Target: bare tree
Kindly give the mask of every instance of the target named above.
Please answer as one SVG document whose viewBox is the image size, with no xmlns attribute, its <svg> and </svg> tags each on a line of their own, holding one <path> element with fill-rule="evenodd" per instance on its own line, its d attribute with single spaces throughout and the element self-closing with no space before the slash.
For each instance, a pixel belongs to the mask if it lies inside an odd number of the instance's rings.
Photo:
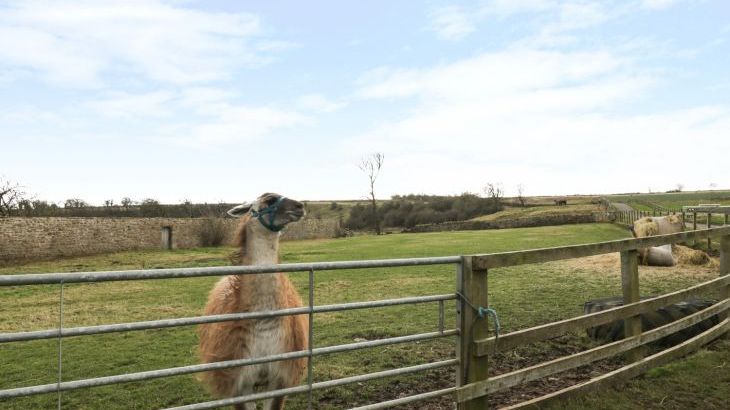
<svg viewBox="0 0 730 410">
<path fill-rule="evenodd" d="M 375 196 L 375 184 L 380 171 L 384 162 L 384 154 L 380 153 L 372 153 L 370 156 L 363 158 L 358 166 L 366 175 L 369 181 L 369 195 L 371 202 L 372 221 L 377 235 L 381 235 L 381 222 L 377 210 L 377 204 Z"/>
<path fill-rule="evenodd" d="M 89 204 L 85 201 L 81 199 L 77 198 L 71 198 L 64 201 L 64 208 L 76 208 L 76 209 L 89 207 Z"/>
<path fill-rule="evenodd" d="M 186 212 L 188 217 L 192 218 L 193 216 L 193 205 L 192 201 L 188 199 L 184 199 L 182 203 L 182 205 Z"/>
<path fill-rule="evenodd" d="M 502 185 L 498 183 L 494 183 L 488 182 L 483 189 L 483 190 L 487 197 L 493 200 L 501 201 L 504 195 L 504 191 Z"/>
<path fill-rule="evenodd" d="M 518 195 L 517 198 L 519 202 L 521 207 L 524 207 L 525 205 L 525 199 L 523 195 L 524 193 L 524 188 L 523 184 L 518 184 L 517 187 L 517 191 Z"/>
<path fill-rule="evenodd" d="M 488 182 L 483 189 L 483 191 L 486 196 L 490 201 L 495 212 L 503 209 L 503 204 L 504 190 L 501 183 L 494 183 Z"/>
<path fill-rule="evenodd" d="M 141 201 L 140 206 L 140 211 L 143 217 L 147 217 L 164 216 L 164 209 L 158 200 L 152 198 L 148 198 Z"/>
<path fill-rule="evenodd" d="M 677 183 L 676 186 L 676 191 L 678 192 L 682 192 L 684 188 L 684 185 L 681 183 Z"/>
<path fill-rule="evenodd" d="M 121 206 L 125 209 L 123 210 L 128 211 L 131 206 L 134 205 L 134 202 L 131 198 L 127 197 L 123 197 L 121 200 Z"/>
<path fill-rule="evenodd" d="M 16 183 L 12 182 L 0 177 L 0 216 L 8 216 L 16 210 L 18 209 L 21 203 L 25 203 L 27 194 L 23 191 L 23 187 Z"/>
</svg>

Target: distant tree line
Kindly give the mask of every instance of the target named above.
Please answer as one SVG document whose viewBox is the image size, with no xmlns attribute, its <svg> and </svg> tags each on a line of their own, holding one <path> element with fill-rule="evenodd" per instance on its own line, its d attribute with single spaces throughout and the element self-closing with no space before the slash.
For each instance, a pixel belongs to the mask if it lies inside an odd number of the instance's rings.
<svg viewBox="0 0 730 410">
<path fill-rule="evenodd" d="M 400 195 L 393 196 L 390 201 L 385 202 L 378 207 L 374 216 L 372 206 L 356 205 L 351 209 L 349 217 L 345 223 L 346 228 L 357 230 L 365 229 L 374 226 L 373 220 L 380 219 L 385 227 L 411 227 L 420 224 L 467 220 L 475 217 L 494 213 L 503 209 L 501 198 L 501 192 L 493 192 L 486 197 L 482 197 L 472 193 L 464 193 L 458 196 Z"/>
<path fill-rule="evenodd" d="M 92 206 L 82 199 L 75 198 L 67 199 L 62 205 L 42 200 L 21 199 L 14 207 L 8 211 L 8 216 L 47 217 L 158 217 L 191 218 L 214 216 L 223 216 L 232 205 L 223 203 L 207 204 L 195 204 L 189 201 L 185 201 L 179 204 L 162 204 L 154 199 L 145 199 L 141 201 L 135 201 L 125 197 L 118 205 L 112 200 L 106 200 L 104 206 Z"/>
</svg>

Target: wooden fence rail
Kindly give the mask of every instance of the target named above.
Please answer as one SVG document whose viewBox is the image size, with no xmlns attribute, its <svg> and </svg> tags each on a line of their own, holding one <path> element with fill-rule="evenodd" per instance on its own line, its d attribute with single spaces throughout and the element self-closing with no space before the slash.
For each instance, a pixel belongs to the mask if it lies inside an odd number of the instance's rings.
<svg viewBox="0 0 730 410">
<path fill-rule="evenodd" d="M 613 383 L 619 383 L 691 352 L 718 337 L 730 334 L 730 319 L 727 314 L 730 304 L 730 226 L 644 238 L 613 241 L 581 245 L 465 257 L 460 269 L 457 287 L 463 298 L 459 308 L 460 340 L 458 345 L 460 368 L 455 395 L 458 409 L 487 409 L 486 399 L 489 394 L 614 356 L 623 354 L 629 364 L 618 369 L 580 384 L 521 403 L 508 408 L 523 408 Z M 485 317 L 475 316 L 474 305 L 488 307 L 486 287 L 488 269 L 582 257 L 615 252 L 621 254 L 621 276 L 624 302 L 623 306 L 517 331 L 502 335 L 498 338 L 482 336 L 486 332 Z M 691 287 L 640 301 L 638 259 L 638 249 L 643 248 L 713 238 L 720 238 L 720 277 Z M 617 320 L 625 320 L 625 339 L 574 354 L 493 377 L 488 376 L 487 359 L 493 352 L 496 344 L 501 352 L 522 345 L 612 322 Z M 712 292 L 718 294 L 720 300 L 706 309 L 660 327 L 642 333 L 640 315 L 667 305 Z M 647 357 L 643 357 L 645 345 L 675 333 L 715 315 L 720 315 L 720 323 L 685 342 Z"/>
</svg>

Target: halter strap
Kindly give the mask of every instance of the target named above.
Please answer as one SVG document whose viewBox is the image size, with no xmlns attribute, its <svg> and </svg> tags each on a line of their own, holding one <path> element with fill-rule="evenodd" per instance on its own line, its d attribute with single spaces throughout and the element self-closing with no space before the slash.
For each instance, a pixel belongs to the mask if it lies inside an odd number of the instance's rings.
<svg viewBox="0 0 730 410">
<path fill-rule="evenodd" d="M 283 201 L 286 198 L 282 196 L 276 201 L 272 204 L 267 206 L 260 210 L 251 210 L 251 216 L 257 218 L 262 225 L 268 229 L 273 232 L 278 232 L 282 230 L 286 225 L 278 225 L 274 223 L 275 217 L 279 207 Z M 268 214 L 268 218 L 264 217 Z"/>
</svg>

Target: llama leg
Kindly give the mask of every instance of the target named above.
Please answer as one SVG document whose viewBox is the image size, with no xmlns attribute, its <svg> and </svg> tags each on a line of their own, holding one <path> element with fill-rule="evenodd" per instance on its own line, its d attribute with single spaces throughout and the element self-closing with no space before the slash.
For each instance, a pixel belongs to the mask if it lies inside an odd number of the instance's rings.
<svg viewBox="0 0 730 410">
<path fill-rule="evenodd" d="M 234 396 L 246 396 L 250 395 L 254 393 L 254 389 L 253 384 L 247 384 L 240 389 Z M 256 402 L 245 402 L 247 403 L 242 403 L 234 405 L 235 410 L 257 410 Z"/>
<path fill-rule="evenodd" d="M 264 408 L 266 410 L 283 410 L 284 408 L 285 397 L 276 397 L 278 398 L 269 399 L 265 401 Z"/>
</svg>

